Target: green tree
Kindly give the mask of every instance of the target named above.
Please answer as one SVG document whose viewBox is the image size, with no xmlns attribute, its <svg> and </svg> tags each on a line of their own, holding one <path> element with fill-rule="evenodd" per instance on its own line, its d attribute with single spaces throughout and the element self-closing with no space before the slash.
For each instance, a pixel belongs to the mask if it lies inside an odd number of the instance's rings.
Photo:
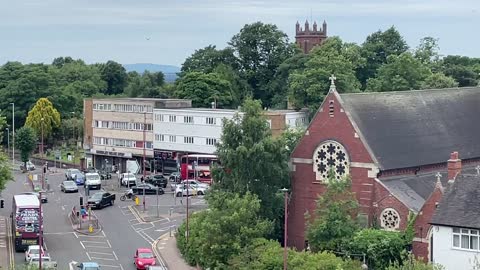
<svg viewBox="0 0 480 270">
<path fill-rule="evenodd" d="M 442 73 L 438 72 L 440 73 L 433 73 L 430 75 L 422 82 L 421 87 L 423 89 L 435 89 L 458 87 L 458 82 L 456 82 L 454 78 L 447 76 Z"/>
<path fill-rule="evenodd" d="M 17 147 L 20 151 L 21 161 L 25 163 L 26 167 L 26 163 L 29 159 L 31 154 L 36 147 L 37 137 L 35 131 L 35 130 L 30 127 L 26 126 L 24 126 L 16 131 L 15 138 L 15 143 Z"/>
<path fill-rule="evenodd" d="M 40 98 L 36 103 L 34 107 L 29 111 L 26 121 L 25 125 L 32 128 L 37 134 L 41 134 L 45 138 L 49 138 L 55 128 L 59 127 L 61 122 L 59 112 L 55 109 L 50 101 L 46 98 Z"/>
<path fill-rule="evenodd" d="M 274 93 L 270 87 L 270 84 L 279 66 L 296 51 L 296 46 L 290 43 L 287 35 L 272 24 L 264 24 L 260 22 L 257 22 L 243 26 L 239 33 L 233 36 L 229 44 L 234 50 L 239 62 L 241 75 L 248 83 L 253 90 L 253 98 L 262 100 L 264 106 L 270 107 Z"/>
<path fill-rule="evenodd" d="M 389 270 L 444 270 L 445 268 L 441 265 L 437 264 L 425 263 L 422 261 L 415 258 L 413 254 L 403 254 L 403 258 L 402 261 L 406 263 L 392 262 L 391 265 L 384 269 Z"/>
<path fill-rule="evenodd" d="M 448 76 L 452 77 L 458 82 L 460 87 L 472 86 L 476 86 L 479 84 L 480 62 L 480 58 L 471 58 L 463 56 L 456 56 L 450 55 L 443 58 L 441 62 L 441 67 L 444 74 Z"/>
<path fill-rule="evenodd" d="M 314 217 L 306 216 L 308 222 L 306 236 L 312 251 L 322 251 L 326 250 L 337 251 L 345 251 L 354 235 L 359 228 L 355 218 L 360 210 L 354 194 L 351 190 L 351 182 L 348 177 L 338 181 L 331 170 L 327 182 L 327 187 L 325 192 L 318 199 Z"/>
<path fill-rule="evenodd" d="M 281 135 L 281 139 L 282 139 L 288 154 L 289 157 L 292 152 L 304 134 L 305 133 L 305 129 L 301 128 L 290 128 L 282 133 Z"/>
<path fill-rule="evenodd" d="M 225 269 L 231 257 L 239 253 L 242 247 L 250 244 L 254 239 L 265 236 L 271 231 L 272 223 L 259 217 L 261 205 L 258 197 L 250 193 L 243 195 L 225 192 L 213 191 L 207 198 L 209 209 L 192 215 L 189 220 L 189 224 L 188 243 L 185 237 L 186 225 L 184 222 L 179 228 L 177 238 L 177 244 L 185 259 L 192 265 L 199 265 L 204 269 Z"/>
<path fill-rule="evenodd" d="M 355 75 L 355 69 L 364 63 L 364 59 L 360 56 L 358 46 L 347 43 L 343 43 L 339 38 L 335 37 L 329 39 L 321 46 L 313 50 L 311 58 L 306 64 L 306 68 L 302 71 L 293 72 L 289 77 L 289 96 L 290 100 L 297 109 L 306 107 L 310 108 L 310 112 L 315 112 L 322 102 L 330 87 L 330 82 L 329 78 L 333 73 L 336 78 L 337 91 L 342 92 L 355 92 L 360 90 L 360 84 Z"/>
<path fill-rule="evenodd" d="M 127 74 L 125 68 L 120 64 L 114 61 L 109 61 L 106 63 L 100 65 L 100 69 L 102 78 L 106 81 L 107 85 L 106 89 L 105 94 L 110 95 L 119 94 L 123 93 L 125 88 L 127 84 Z"/>
<path fill-rule="evenodd" d="M 3 141 L 4 137 L 4 132 L 3 132 L 7 126 L 7 124 L 6 117 L 2 115 L 0 115 L 0 131 L 1 129 L 0 136 L 0 142 Z"/>
<path fill-rule="evenodd" d="M 176 81 L 175 96 L 179 98 L 191 99 L 193 107 L 210 107 L 212 102 L 216 102 L 218 108 L 227 108 L 231 107 L 233 101 L 231 84 L 216 73 L 209 73 L 207 74 L 199 72 L 190 72 Z"/>
<path fill-rule="evenodd" d="M 413 57 L 413 56 L 410 52 L 406 52 L 398 56 L 394 55 L 389 56 L 386 64 L 382 65 L 378 70 L 377 77 L 369 79 L 367 83 L 367 91 L 388 91 L 411 90 L 420 89 L 423 82 L 432 74 L 429 68 L 419 60 Z"/>
<path fill-rule="evenodd" d="M 366 63 L 364 66 L 360 66 L 357 71 L 357 77 L 365 88 L 368 79 L 376 77 L 379 67 L 386 63 L 389 56 L 397 56 L 407 51 L 408 50 L 408 46 L 405 41 L 396 28 L 392 26 L 385 31 L 377 31 L 368 36 L 362 46 L 361 54 L 366 59 Z"/>
<path fill-rule="evenodd" d="M 11 166 L 11 162 L 7 156 L 2 152 L 0 152 L 0 192 L 5 189 L 7 182 L 13 180 L 12 170 Z"/>
<path fill-rule="evenodd" d="M 437 67 L 437 65 L 440 59 L 439 52 L 438 39 L 436 39 L 432 37 L 425 37 L 420 40 L 420 44 L 419 44 L 414 52 L 414 57 L 424 64 L 428 66 L 432 69 L 438 68 Z"/>
<path fill-rule="evenodd" d="M 180 76 L 181 77 L 190 72 L 195 72 L 210 73 L 214 71 L 219 64 L 230 66 L 233 70 L 238 71 L 239 67 L 238 62 L 235 56 L 232 48 L 228 47 L 224 49 L 218 50 L 215 45 L 210 45 L 206 47 L 195 51 L 192 55 L 187 58 L 182 65 Z"/>
</svg>

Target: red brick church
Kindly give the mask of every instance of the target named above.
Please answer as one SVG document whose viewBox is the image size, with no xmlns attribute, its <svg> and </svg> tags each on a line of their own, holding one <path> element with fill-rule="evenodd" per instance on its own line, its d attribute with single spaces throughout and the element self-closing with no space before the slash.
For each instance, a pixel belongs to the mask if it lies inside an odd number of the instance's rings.
<svg viewBox="0 0 480 270">
<path fill-rule="evenodd" d="M 291 156 L 291 171 L 292 193 L 289 205 L 288 224 L 288 245 L 301 249 L 305 248 L 306 211 L 313 215 L 316 204 L 316 200 L 326 189 L 325 181 L 329 168 L 333 168 L 337 178 L 348 175 L 352 178 L 352 188 L 361 207 L 361 219 L 370 226 L 377 225 L 386 230 L 403 230 L 407 225 L 410 213 L 416 214 L 415 229 L 416 233 L 412 249 L 416 255 L 426 259 L 430 258 L 431 245 L 430 240 L 430 221 L 445 188 L 461 171 L 472 170 L 480 161 L 480 125 L 476 117 L 480 117 L 480 88 L 462 88 L 391 92 L 338 94 L 332 77 L 332 84 L 330 90 Z"/>
</svg>

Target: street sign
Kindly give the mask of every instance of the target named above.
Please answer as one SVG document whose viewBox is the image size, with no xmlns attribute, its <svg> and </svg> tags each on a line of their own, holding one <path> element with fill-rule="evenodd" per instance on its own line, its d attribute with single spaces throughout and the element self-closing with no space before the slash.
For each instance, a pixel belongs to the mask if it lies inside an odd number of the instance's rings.
<svg viewBox="0 0 480 270">
<path fill-rule="evenodd" d="M 132 174 L 136 174 L 138 173 L 140 169 L 140 165 L 137 160 L 127 160 L 126 164 L 127 172 L 134 173 Z"/>
</svg>

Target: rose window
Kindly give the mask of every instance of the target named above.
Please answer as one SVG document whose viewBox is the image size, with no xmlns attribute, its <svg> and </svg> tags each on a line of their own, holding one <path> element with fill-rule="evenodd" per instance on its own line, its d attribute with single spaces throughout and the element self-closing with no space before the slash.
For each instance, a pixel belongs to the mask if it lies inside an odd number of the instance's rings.
<svg viewBox="0 0 480 270">
<path fill-rule="evenodd" d="M 337 142 L 333 141 L 327 141 L 318 146 L 316 150 L 315 150 L 313 159 L 314 161 L 314 171 L 316 174 L 316 180 L 320 181 L 326 179 L 327 179 L 329 171 L 332 169 L 336 179 L 339 179 L 343 176 L 349 173 L 349 159 L 344 147 Z"/>
<path fill-rule="evenodd" d="M 382 228 L 388 230 L 394 230 L 399 228 L 400 222 L 400 216 L 396 210 L 391 208 L 387 208 L 382 211 L 380 218 Z"/>
</svg>

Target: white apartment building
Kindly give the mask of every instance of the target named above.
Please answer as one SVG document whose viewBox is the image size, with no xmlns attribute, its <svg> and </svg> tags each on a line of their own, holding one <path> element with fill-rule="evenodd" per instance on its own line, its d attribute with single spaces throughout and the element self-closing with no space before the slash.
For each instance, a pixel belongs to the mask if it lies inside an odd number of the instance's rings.
<svg viewBox="0 0 480 270">
<path fill-rule="evenodd" d="M 222 123 L 223 119 L 232 119 L 238 111 L 225 109 L 193 108 L 184 108 L 180 109 L 154 109 L 154 150 L 162 152 L 174 152 L 173 157 L 178 153 L 198 153 L 211 154 L 215 152 L 216 148 L 216 143 L 220 140 L 222 132 Z M 269 110 L 265 112 L 272 129 L 272 134 L 276 136 L 282 133 L 285 129 L 293 127 L 304 127 L 308 124 L 306 112 L 300 111 L 286 110 L 273 111 Z"/>
</svg>

